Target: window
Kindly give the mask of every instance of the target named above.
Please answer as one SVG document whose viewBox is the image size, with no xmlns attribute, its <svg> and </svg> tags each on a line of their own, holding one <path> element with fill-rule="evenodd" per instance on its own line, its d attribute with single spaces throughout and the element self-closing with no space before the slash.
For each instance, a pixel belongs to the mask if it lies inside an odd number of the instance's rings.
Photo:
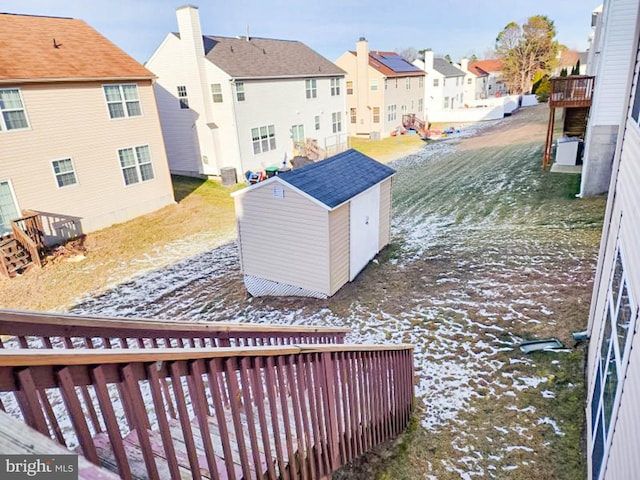
<svg viewBox="0 0 640 480">
<path fill-rule="evenodd" d="M 177 85 L 177 90 L 180 108 L 183 109 L 189 109 L 189 104 L 186 86 L 182 85 L 178 86 Z"/>
<path fill-rule="evenodd" d="M 636 81 L 634 100 L 632 110 L 632 117 L 637 123 L 640 119 L 640 77 Z"/>
<path fill-rule="evenodd" d="M 467 80 L 467 84 L 470 85 L 472 84 L 472 78 L 468 78 Z"/>
<path fill-rule="evenodd" d="M 306 94 L 306 98 L 309 99 L 313 98 L 317 98 L 317 90 L 316 79 L 306 79 L 305 82 Z"/>
<path fill-rule="evenodd" d="M 347 95 L 352 95 L 353 93 L 353 81 L 347 81 L 346 84 L 346 91 Z"/>
<path fill-rule="evenodd" d="M 217 83 L 213 84 L 211 84 L 211 91 L 212 95 L 213 103 L 221 103 L 223 102 L 223 98 L 221 84 Z"/>
<path fill-rule="evenodd" d="M 370 90 L 373 91 L 377 91 L 378 89 L 378 79 L 371 79 L 370 82 Z"/>
<path fill-rule="evenodd" d="M 438 87 L 439 85 L 439 80 L 438 78 L 434 78 L 433 81 L 433 85 L 434 87 Z"/>
<path fill-rule="evenodd" d="M 388 79 L 386 76 L 384 79 L 384 90 L 387 90 L 388 86 Z"/>
<path fill-rule="evenodd" d="M 599 359 L 596 363 L 596 369 L 594 385 L 590 398 L 591 406 L 590 413 L 591 417 L 592 461 L 592 476 L 595 480 L 599 477 L 607 445 L 611 437 L 613 421 L 612 417 L 617 398 L 619 379 L 624 378 L 624 367 L 628 361 L 637 314 L 637 307 L 630 295 L 630 290 L 623 266 L 623 256 L 618 248 L 612 276 L 608 288 L 605 315 L 599 348 Z"/>
<path fill-rule="evenodd" d="M 396 105 L 389 105 L 388 108 L 388 116 L 387 120 L 389 121 L 393 121 L 396 120 L 397 116 L 396 111 Z"/>
<path fill-rule="evenodd" d="M 448 109 L 450 104 L 450 98 L 448 97 L 444 97 L 444 103 L 443 107 L 446 109 Z"/>
<path fill-rule="evenodd" d="M 423 111 L 423 99 L 421 98 L 419 99 L 418 100 L 418 112 L 422 113 Z"/>
<path fill-rule="evenodd" d="M 380 123 L 380 107 L 373 107 L 373 123 Z"/>
<path fill-rule="evenodd" d="M 136 84 L 120 84 L 118 85 L 104 85 L 103 87 L 109 111 L 110 118 L 114 119 L 119 118 L 134 117 L 142 115 L 141 107 Z"/>
<path fill-rule="evenodd" d="M 405 82 L 405 86 L 407 90 L 410 90 L 411 88 L 411 78 L 409 77 L 407 77 Z"/>
<path fill-rule="evenodd" d="M 341 112 L 334 112 L 336 113 L 332 113 L 332 125 L 333 133 L 338 133 L 342 131 L 341 120 Z"/>
<path fill-rule="evenodd" d="M 275 135 L 275 125 L 269 125 L 267 126 L 263 126 L 251 129 L 251 133 L 253 145 L 254 154 L 264 153 L 271 150 L 275 150 L 276 146 Z"/>
<path fill-rule="evenodd" d="M 244 82 L 237 82 L 235 83 L 236 89 L 236 95 L 237 101 L 245 101 L 245 95 Z"/>
<path fill-rule="evenodd" d="M 314 117 L 315 130 L 320 130 L 320 116 L 318 115 Z"/>
<path fill-rule="evenodd" d="M 403 116 L 406 114 L 407 109 L 406 105 L 402 105 L 401 108 L 401 112 Z"/>
<path fill-rule="evenodd" d="M 398 86 L 398 78 L 396 78 L 395 81 L 395 87 L 397 90 Z"/>
<path fill-rule="evenodd" d="M 339 96 L 340 94 L 340 78 L 331 78 L 331 96 Z"/>
<path fill-rule="evenodd" d="M 154 178 L 154 174 L 151 159 L 150 150 L 148 145 L 119 149 L 118 151 L 120 163 L 125 183 L 125 185 L 130 185 L 151 180 Z"/>
<path fill-rule="evenodd" d="M 60 188 L 76 184 L 77 182 L 73 164 L 70 158 L 59 160 L 54 160 L 52 163 L 53 168 L 58 187 Z"/>
<path fill-rule="evenodd" d="M 350 108 L 350 122 L 353 124 L 357 123 L 356 122 L 356 108 Z"/>
<path fill-rule="evenodd" d="M 26 114 L 19 89 L 15 88 L 11 88 L 7 89 L 0 89 L 0 131 L 9 130 L 25 129 L 29 127 L 26 116 Z"/>
<path fill-rule="evenodd" d="M 302 125 L 293 125 L 291 129 L 292 140 L 295 142 L 300 142 L 304 141 L 305 136 L 304 135 L 304 126 Z"/>
<path fill-rule="evenodd" d="M 424 77 L 419 77 L 419 83 L 418 88 L 424 88 Z"/>
</svg>

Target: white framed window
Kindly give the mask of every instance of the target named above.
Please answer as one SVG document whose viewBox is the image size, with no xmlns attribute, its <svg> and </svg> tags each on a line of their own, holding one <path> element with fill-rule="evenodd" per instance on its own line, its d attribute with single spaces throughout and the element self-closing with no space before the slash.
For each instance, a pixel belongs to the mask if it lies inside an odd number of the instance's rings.
<svg viewBox="0 0 640 480">
<path fill-rule="evenodd" d="M 418 100 L 418 112 L 422 112 L 423 110 L 423 99 L 421 98 L 419 99 Z"/>
<path fill-rule="evenodd" d="M 472 84 L 472 78 L 468 78 L 467 80 L 467 84 L 470 85 Z"/>
<path fill-rule="evenodd" d="M 340 94 L 340 78 L 332 78 L 330 79 L 331 85 L 331 96 L 339 96 Z"/>
<path fill-rule="evenodd" d="M 221 85 L 220 83 L 214 83 L 216 84 L 211 84 L 211 91 L 213 103 L 223 103 L 223 97 Z"/>
<path fill-rule="evenodd" d="M 237 101 L 245 101 L 245 95 L 244 82 L 237 82 L 235 83 L 236 89 L 236 95 Z"/>
<path fill-rule="evenodd" d="M 372 112 L 373 118 L 373 123 L 380 123 L 380 107 L 373 107 L 373 114 Z"/>
<path fill-rule="evenodd" d="M 353 93 L 353 81 L 347 81 L 346 84 L 346 91 L 347 95 L 352 95 Z"/>
<path fill-rule="evenodd" d="M 434 78 L 433 81 L 433 85 L 434 87 L 438 87 L 439 85 L 439 78 Z"/>
<path fill-rule="evenodd" d="M 333 133 L 338 133 L 342 131 L 342 127 L 341 112 L 336 112 L 332 113 L 332 129 Z"/>
<path fill-rule="evenodd" d="M 317 114 L 314 118 L 315 130 L 320 130 L 321 127 L 320 122 L 320 116 L 318 115 Z"/>
<path fill-rule="evenodd" d="M 444 101 L 443 108 L 448 109 L 450 104 L 450 97 L 444 97 Z"/>
<path fill-rule="evenodd" d="M 407 77 L 405 82 L 405 86 L 407 90 L 410 90 L 411 88 L 411 77 Z"/>
<path fill-rule="evenodd" d="M 267 125 L 269 126 L 264 126 L 252 128 L 251 132 L 254 154 L 264 153 L 276 149 L 275 132 L 275 125 Z"/>
<path fill-rule="evenodd" d="M 418 88 L 424 88 L 424 77 L 420 76 L 422 77 L 419 77 L 419 83 Z"/>
<path fill-rule="evenodd" d="M 378 89 L 378 79 L 374 79 L 376 78 L 370 80 L 370 90 L 373 91 L 377 91 Z"/>
<path fill-rule="evenodd" d="M 398 86 L 398 78 L 395 78 L 395 87 L 397 90 Z"/>
<path fill-rule="evenodd" d="M 139 146 L 124 148 L 118 150 L 119 159 L 125 183 L 125 185 L 130 185 L 154 179 L 154 175 L 150 151 L 148 144 Z"/>
<path fill-rule="evenodd" d="M 20 91 L 18 88 L 2 88 L 0 91 L 0 131 L 27 129 L 29 126 L 25 110 Z"/>
<path fill-rule="evenodd" d="M 384 90 L 387 90 L 388 88 L 388 79 L 386 76 L 383 81 L 384 85 Z"/>
<path fill-rule="evenodd" d="M 387 119 L 388 121 L 392 121 L 396 120 L 397 116 L 397 109 L 395 103 L 394 105 L 390 105 L 388 106 L 387 115 Z"/>
<path fill-rule="evenodd" d="M 353 124 L 357 123 L 356 122 L 356 108 L 350 108 L 350 122 Z"/>
<path fill-rule="evenodd" d="M 317 98 L 317 83 L 316 79 L 306 79 L 305 82 L 306 98 L 309 99 L 313 98 Z"/>
<path fill-rule="evenodd" d="M 187 91 L 186 86 L 182 85 L 178 85 L 180 86 L 177 86 L 177 92 L 179 101 L 179 105 L 181 109 L 189 109 L 189 103 Z"/>
<path fill-rule="evenodd" d="M 59 188 L 61 188 L 77 184 L 77 180 L 73 163 L 71 158 L 66 158 L 64 159 L 56 160 L 52 161 L 52 165 L 57 184 Z"/>
<path fill-rule="evenodd" d="M 292 141 L 296 142 L 300 142 L 304 141 L 305 137 L 304 130 L 304 125 L 293 125 L 291 128 Z"/>
<path fill-rule="evenodd" d="M 112 119 L 142 116 L 142 112 L 141 105 L 136 84 L 111 84 L 103 86 L 110 117 Z"/>
<path fill-rule="evenodd" d="M 637 300 L 632 298 L 628 278 L 624 270 L 623 255 L 619 246 L 616 255 L 612 273 L 607 292 L 606 303 L 596 365 L 595 379 L 590 398 L 590 422 L 592 473 L 593 480 L 600 478 L 602 463 L 607 456 L 607 451 L 610 445 L 615 420 L 613 415 L 618 403 L 622 385 L 620 379 L 624 379 L 638 316 Z"/>
</svg>

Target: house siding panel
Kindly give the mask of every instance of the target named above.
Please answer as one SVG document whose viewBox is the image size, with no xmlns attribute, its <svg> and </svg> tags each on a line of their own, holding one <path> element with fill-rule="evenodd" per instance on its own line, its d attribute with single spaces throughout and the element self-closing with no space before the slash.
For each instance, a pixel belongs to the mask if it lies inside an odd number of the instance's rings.
<svg viewBox="0 0 640 480">
<path fill-rule="evenodd" d="M 236 197 L 236 213 L 238 220 L 239 237 L 242 247 L 242 264 L 243 274 L 298 286 L 309 290 L 329 294 L 329 264 L 328 211 L 289 187 L 276 182 L 271 182 Z M 274 198 L 273 185 L 283 186 L 284 198 Z"/>
<path fill-rule="evenodd" d="M 378 249 L 382 250 L 390 241 L 391 205 L 392 189 L 391 191 L 392 179 L 390 178 L 380 183 L 380 212 L 379 235 L 379 242 Z"/>
<path fill-rule="evenodd" d="M 110 120 L 101 82 L 91 82 L 68 84 L 32 84 L 20 86 L 30 125 L 28 130 L 1 133 L 2 147 L 0 154 L 0 178 L 8 179 L 12 182 L 20 208 L 45 212 L 43 219 L 49 242 L 62 240 L 62 232 L 55 229 L 74 219 L 81 228 L 70 233 L 87 233 L 155 210 L 173 202 L 173 193 L 151 81 L 137 82 L 143 116 Z M 148 144 L 150 149 L 155 179 L 149 181 L 125 186 L 117 149 Z M 78 184 L 58 189 L 51 164 L 52 160 L 72 158 Z"/>
<path fill-rule="evenodd" d="M 618 170 L 612 190 L 609 194 L 610 212 L 605 220 L 603 256 L 598 266 L 597 278 L 601 279 L 596 283 L 590 320 L 591 332 L 588 357 L 588 395 L 592 396 L 596 366 L 602 334 L 606 301 L 606 290 L 609 284 L 615 260 L 614 254 L 617 244 L 621 245 L 623 256 L 623 266 L 628 282 L 629 294 L 635 307 L 633 315 L 637 315 L 640 301 L 640 251 L 637 247 L 637 240 L 640 236 L 640 192 L 637 187 L 640 182 L 640 166 L 637 161 L 640 156 L 640 126 L 629 116 L 626 121 L 625 128 L 620 130 L 623 135 L 618 166 Z M 636 333 L 632 340 L 632 347 L 625 376 L 619 380 L 621 390 L 613 407 L 613 435 L 607 457 L 602 461 L 606 479 L 635 478 L 640 467 L 640 457 L 636 454 L 640 428 L 640 418 L 637 413 L 637 407 L 640 402 L 640 336 Z M 588 434 L 588 448 L 590 453 L 592 442 L 592 432 Z M 638 49 L 638 32 L 632 44 Z M 633 18 L 637 20 L 640 15 L 636 10 Z M 636 55 L 636 72 L 638 69 L 638 60 Z M 639 326 L 636 320 L 636 332 Z M 636 84 L 639 77 L 636 73 Z M 633 85 L 632 92 L 637 89 Z"/>
<path fill-rule="evenodd" d="M 343 285 L 349 281 L 349 238 L 350 204 L 346 203 L 329 214 L 330 282 L 330 295 L 336 293 Z"/>
</svg>

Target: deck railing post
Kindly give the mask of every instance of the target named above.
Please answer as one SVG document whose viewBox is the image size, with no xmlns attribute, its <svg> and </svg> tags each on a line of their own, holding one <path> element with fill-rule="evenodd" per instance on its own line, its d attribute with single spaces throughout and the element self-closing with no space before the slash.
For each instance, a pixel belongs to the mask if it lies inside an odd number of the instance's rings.
<svg viewBox="0 0 640 480">
<path fill-rule="evenodd" d="M 324 374 L 325 405 L 329 414 L 328 422 L 330 441 L 329 448 L 331 468 L 334 470 L 340 467 L 340 441 L 341 433 L 338 432 L 338 408 L 337 395 L 338 391 L 336 387 L 335 380 L 334 371 L 336 367 L 333 360 L 332 352 L 322 352 L 322 363 Z"/>
</svg>

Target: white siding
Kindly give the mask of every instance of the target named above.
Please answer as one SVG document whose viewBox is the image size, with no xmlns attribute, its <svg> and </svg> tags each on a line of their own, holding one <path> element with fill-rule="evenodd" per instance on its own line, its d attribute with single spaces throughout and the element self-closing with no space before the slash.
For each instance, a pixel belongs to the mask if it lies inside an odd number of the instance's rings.
<svg viewBox="0 0 640 480">
<path fill-rule="evenodd" d="M 390 241 L 391 212 L 392 188 L 391 190 L 392 182 L 392 178 L 388 178 L 380 184 L 380 215 L 378 251 L 382 250 Z"/>
<path fill-rule="evenodd" d="M 589 399 L 594 389 L 594 380 L 603 327 L 606 302 L 605 292 L 609 283 L 615 259 L 614 254 L 617 244 L 621 245 L 623 253 L 623 266 L 632 303 L 635 307 L 634 316 L 638 314 L 637 306 L 640 301 L 640 250 L 637 243 L 640 236 L 640 164 L 640 126 L 629 116 L 625 126 L 618 162 L 614 162 L 614 168 L 618 165 L 618 172 L 614 171 L 614 181 L 612 190 L 609 194 L 609 201 L 603 239 L 604 244 L 599 262 L 590 321 L 591 338 L 589 346 L 587 380 Z M 609 479 L 635 478 L 640 468 L 640 458 L 637 453 L 637 446 L 640 435 L 640 416 L 637 409 L 640 404 L 640 335 L 633 336 L 633 342 L 625 377 L 619 379 L 621 386 L 613 408 L 612 426 L 613 434 L 607 457 L 603 461 L 603 469 Z M 637 32 L 632 43 L 636 52 L 638 47 Z M 588 447 L 591 452 L 592 433 L 588 432 Z M 637 55 L 633 54 L 636 61 L 636 83 L 638 66 Z M 634 17 L 639 18 L 637 10 Z"/>
<path fill-rule="evenodd" d="M 152 87 L 149 81 L 137 82 L 143 116 L 110 120 L 101 83 L 47 84 L 21 85 L 20 89 L 30 124 L 30 130 L 0 132 L 0 179 L 11 180 L 20 208 L 45 212 L 43 222 L 51 241 L 60 240 L 64 230 L 70 234 L 90 232 L 160 208 L 173 202 L 173 192 Z M 155 178 L 146 182 L 125 186 L 117 149 L 148 144 L 150 150 Z M 50 162 L 71 157 L 75 168 L 77 184 L 59 189 Z M 80 225 L 81 231 L 73 231 L 73 221 Z"/>
</svg>

